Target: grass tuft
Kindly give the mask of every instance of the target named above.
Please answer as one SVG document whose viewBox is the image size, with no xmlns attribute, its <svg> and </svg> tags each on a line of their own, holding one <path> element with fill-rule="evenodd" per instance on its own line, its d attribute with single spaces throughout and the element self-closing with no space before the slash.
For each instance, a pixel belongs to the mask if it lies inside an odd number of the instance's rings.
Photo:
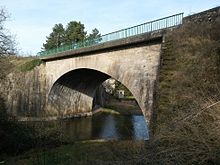
<svg viewBox="0 0 220 165">
<path fill-rule="evenodd" d="M 20 70 L 23 72 L 26 72 L 32 70 L 37 66 L 38 66 L 43 62 L 39 59 L 34 59 L 25 63 L 20 66 Z"/>
</svg>

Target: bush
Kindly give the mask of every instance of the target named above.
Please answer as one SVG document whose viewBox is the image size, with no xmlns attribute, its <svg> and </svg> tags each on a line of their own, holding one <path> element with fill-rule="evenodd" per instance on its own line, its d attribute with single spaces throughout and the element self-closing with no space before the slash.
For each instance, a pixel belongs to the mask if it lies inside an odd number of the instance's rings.
<svg viewBox="0 0 220 165">
<path fill-rule="evenodd" d="M 0 154 L 16 154 L 20 152 L 28 149 L 32 147 L 34 138 L 33 136 L 33 132 L 31 129 L 24 125 L 20 124 L 18 124 L 14 118 L 6 113 L 6 108 L 4 102 L 4 101 L 0 96 Z"/>
</svg>

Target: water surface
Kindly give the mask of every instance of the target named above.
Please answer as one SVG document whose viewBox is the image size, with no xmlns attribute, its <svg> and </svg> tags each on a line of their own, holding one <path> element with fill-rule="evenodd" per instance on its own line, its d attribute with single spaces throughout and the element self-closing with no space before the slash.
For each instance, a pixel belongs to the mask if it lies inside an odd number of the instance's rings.
<svg viewBox="0 0 220 165">
<path fill-rule="evenodd" d="M 75 119 L 68 120 L 64 120 L 62 123 L 62 128 L 63 132 L 67 137 L 72 139 L 73 140 L 94 140 L 99 139 L 114 140 L 112 139 L 119 140 L 147 140 L 149 137 L 146 123 L 144 118 L 143 115 L 123 115 L 103 114 L 98 114 L 100 115 L 95 115 L 91 117 Z"/>
</svg>

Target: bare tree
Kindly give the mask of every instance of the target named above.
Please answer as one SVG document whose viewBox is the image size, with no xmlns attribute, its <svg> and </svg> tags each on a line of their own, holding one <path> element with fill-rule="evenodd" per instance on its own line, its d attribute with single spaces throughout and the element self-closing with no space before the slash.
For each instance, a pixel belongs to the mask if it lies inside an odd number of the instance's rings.
<svg viewBox="0 0 220 165">
<path fill-rule="evenodd" d="M 16 51 L 15 46 L 15 41 L 13 37 L 9 32 L 4 26 L 4 22 L 7 21 L 7 20 L 9 17 L 8 13 L 4 9 L 0 7 L 0 56 L 11 55 L 11 54 L 15 54 L 15 49 Z"/>
</svg>

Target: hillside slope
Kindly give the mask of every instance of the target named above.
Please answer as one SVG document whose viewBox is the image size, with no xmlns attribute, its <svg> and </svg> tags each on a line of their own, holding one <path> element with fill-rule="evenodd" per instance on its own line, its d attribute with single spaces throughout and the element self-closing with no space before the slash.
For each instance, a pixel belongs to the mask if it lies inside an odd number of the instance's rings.
<svg viewBox="0 0 220 165">
<path fill-rule="evenodd" d="M 153 128 L 155 136 L 154 141 L 157 145 L 158 155 L 158 159 L 169 164 L 171 162 L 183 162 L 191 164 L 198 162 L 202 164 L 210 163 L 215 164 L 220 163 L 220 27 L 220 22 L 217 22 L 210 23 L 192 23 L 186 24 L 166 36 L 165 42 L 163 45 L 161 59 L 161 66 L 159 76 L 159 81 L 156 94 L 155 107 L 157 116 Z"/>
</svg>

